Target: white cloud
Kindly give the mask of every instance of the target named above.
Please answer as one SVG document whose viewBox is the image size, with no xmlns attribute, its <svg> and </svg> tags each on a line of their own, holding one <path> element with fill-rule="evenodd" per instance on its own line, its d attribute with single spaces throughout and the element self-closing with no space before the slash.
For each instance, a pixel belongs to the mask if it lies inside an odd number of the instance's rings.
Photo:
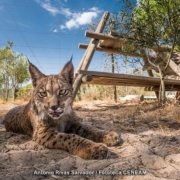
<svg viewBox="0 0 180 180">
<path fill-rule="evenodd" d="M 73 14 L 71 13 L 69 8 L 61 8 L 61 14 L 64 14 L 66 16 L 71 16 Z"/>
<path fill-rule="evenodd" d="M 59 31 L 56 29 L 53 30 L 54 34 L 55 33 Z"/>
<path fill-rule="evenodd" d="M 92 19 L 97 17 L 98 16 L 96 12 L 85 12 L 83 13 L 78 15 L 76 19 L 76 22 L 80 25 L 84 25 L 92 22 Z"/>
<path fill-rule="evenodd" d="M 69 29 L 78 28 L 81 26 L 88 24 L 90 24 L 98 15 L 101 11 L 96 7 L 93 7 L 88 10 L 89 11 L 81 12 L 82 13 L 70 12 L 72 11 L 68 8 L 64 8 L 64 5 L 60 2 L 62 1 L 58 1 L 60 4 L 60 6 L 55 6 L 55 4 L 52 5 L 52 2 L 56 2 L 52 0 L 35 0 L 40 6 L 46 10 L 52 15 L 54 16 L 59 14 L 64 15 L 67 19 L 65 23 L 60 25 L 60 29 L 65 29 L 65 28 Z M 65 0 L 63 1 L 67 2 L 67 0 Z M 53 33 L 55 31 L 54 29 Z M 82 10 L 84 11 L 84 9 Z M 58 7 L 60 8 L 57 8 Z"/>
<path fill-rule="evenodd" d="M 60 25 L 60 29 L 63 29 L 68 28 L 66 29 L 78 28 L 83 25 L 90 24 L 94 18 L 98 17 L 98 15 L 99 11 L 97 7 L 96 9 L 94 8 L 92 9 L 90 9 L 92 10 L 88 12 L 76 13 L 71 13 L 70 18 L 68 21 L 66 21 L 65 25 Z M 94 12 L 95 9 L 98 12 Z"/>
<path fill-rule="evenodd" d="M 61 14 L 67 16 L 69 16 L 73 13 L 71 13 L 69 8 L 65 8 L 61 7 L 58 8 L 52 5 L 50 0 L 43 0 L 45 1 L 41 0 L 35 0 L 39 5 L 40 3 L 40 6 L 46 10 L 51 14 L 54 16 L 58 14 Z M 62 7 L 62 4 L 61 5 Z"/>
<path fill-rule="evenodd" d="M 55 7 L 51 6 L 51 4 L 49 3 L 41 3 L 41 7 L 42 7 L 52 14 L 53 15 L 60 14 L 60 11 Z"/>
<path fill-rule="evenodd" d="M 60 29 L 65 29 L 67 27 L 64 25 L 60 25 Z"/>
<path fill-rule="evenodd" d="M 90 10 L 98 13 L 101 12 L 97 7 L 94 7 L 90 8 Z"/>
<path fill-rule="evenodd" d="M 78 25 L 74 19 L 70 19 L 70 20 L 66 22 L 66 26 L 65 27 L 69 29 L 74 28 L 72 27 L 78 28 Z"/>
</svg>

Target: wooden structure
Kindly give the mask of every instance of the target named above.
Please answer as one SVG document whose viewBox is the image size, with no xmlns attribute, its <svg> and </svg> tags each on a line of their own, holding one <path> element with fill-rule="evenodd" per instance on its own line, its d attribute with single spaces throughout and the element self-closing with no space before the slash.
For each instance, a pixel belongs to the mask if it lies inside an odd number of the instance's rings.
<svg viewBox="0 0 180 180">
<path fill-rule="evenodd" d="M 78 73 L 83 75 L 82 83 L 92 84 L 107 85 L 111 85 L 128 86 L 141 87 L 145 87 L 144 91 L 155 91 L 159 90 L 160 80 L 159 78 L 149 77 L 143 76 L 139 76 L 123 74 L 102 72 L 93 71 L 89 71 L 79 70 Z M 169 79 L 165 79 L 166 89 L 166 91 L 176 91 L 180 90 L 180 81 L 178 80 Z"/>
<path fill-rule="evenodd" d="M 86 49 L 86 50 L 77 70 L 74 84 L 73 85 L 74 90 L 73 95 L 74 100 L 81 83 L 108 85 L 133 86 L 145 87 L 145 91 L 155 91 L 157 97 L 158 93 L 160 84 L 160 79 L 153 77 L 152 69 L 157 70 L 148 63 L 147 57 L 144 50 L 132 51 L 133 52 L 127 55 L 144 59 L 144 65 L 143 70 L 147 70 L 149 77 L 120 74 L 108 73 L 91 71 L 87 71 L 95 51 L 99 51 L 108 53 L 113 54 L 117 54 L 126 55 L 123 50 L 123 46 L 127 45 L 127 37 L 126 40 L 123 36 L 116 33 L 111 33 L 107 35 L 102 33 L 105 26 L 106 21 L 108 20 L 109 14 L 108 12 L 105 12 L 95 32 L 90 31 L 86 31 L 85 36 L 92 38 L 89 44 L 79 44 L 79 48 Z M 166 72 L 167 75 L 173 75 L 180 76 L 180 54 L 174 52 L 173 54 Z M 180 91 L 180 80 L 165 79 L 165 87 L 167 91 Z M 162 52 L 159 60 L 162 60 L 164 57 L 164 53 L 171 50 L 169 47 L 161 46 L 159 50 L 158 47 L 154 46 L 152 48 L 155 52 L 159 51 Z M 151 61 L 157 60 L 154 56 L 150 56 Z"/>
</svg>

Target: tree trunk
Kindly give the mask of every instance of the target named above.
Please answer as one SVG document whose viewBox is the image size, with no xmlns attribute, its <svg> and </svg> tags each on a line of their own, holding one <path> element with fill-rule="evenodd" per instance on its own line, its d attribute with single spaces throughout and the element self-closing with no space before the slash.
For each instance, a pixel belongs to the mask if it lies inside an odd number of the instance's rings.
<svg viewBox="0 0 180 180">
<path fill-rule="evenodd" d="M 8 78 L 7 76 L 5 79 L 5 97 L 4 98 L 6 102 L 8 101 L 9 91 L 8 90 L 9 88 L 8 81 L 9 83 Z"/>
<path fill-rule="evenodd" d="M 154 77 L 152 70 L 147 70 L 147 72 L 150 77 Z M 155 96 L 156 94 L 157 99 L 159 99 L 159 92 L 157 91 L 155 91 Z"/>
<path fill-rule="evenodd" d="M 117 90 L 115 85 L 114 88 L 114 101 L 117 102 Z"/>
<path fill-rule="evenodd" d="M 7 103 L 8 99 L 8 89 L 6 87 L 5 92 L 5 100 Z"/>
<path fill-rule="evenodd" d="M 162 105 L 164 105 L 166 102 L 165 87 L 164 76 L 164 74 L 159 64 L 158 67 L 158 68 L 160 76 L 161 83 L 160 84 L 160 90 L 159 94 L 160 92 L 159 97 L 159 103 Z"/>
<path fill-rule="evenodd" d="M 12 93 L 13 101 L 15 101 L 16 95 L 15 96 L 16 91 L 16 87 L 14 85 L 12 88 Z"/>
</svg>

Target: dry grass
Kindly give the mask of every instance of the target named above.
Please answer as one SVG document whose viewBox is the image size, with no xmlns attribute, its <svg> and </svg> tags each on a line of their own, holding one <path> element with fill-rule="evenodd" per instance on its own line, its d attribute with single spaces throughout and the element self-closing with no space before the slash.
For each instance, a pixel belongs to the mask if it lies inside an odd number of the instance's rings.
<svg viewBox="0 0 180 180">
<path fill-rule="evenodd" d="M 140 132 L 146 129 L 152 129 L 162 133 L 169 133 L 167 134 L 174 132 L 179 129 L 180 129 L 180 107 L 176 105 L 167 105 L 163 107 L 160 107 L 156 101 L 144 101 L 140 103 L 126 104 L 115 103 L 110 105 L 108 102 L 102 101 L 94 101 L 88 102 L 89 101 L 85 101 L 81 102 L 75 102 L 73 106 L 75 110 L 81 111 L 81 109 L 84 109 L 84 111 L 103 112 L 103 116 L 108 117 L 110 118 L 112 122 L 116 124 L 118 130 L 119 127 L 122 131 L 129 132 L 135 132 L 139 131 Z"/>
<path fill-rule="evenodd" d="M 27 102 L 27 100 L 20 99 L 14 100 L 16 101 L 10 100 L 9 99 L 6 103 L 6 101 L 2 99 L 0 99 L 0 104 L 12 104 L 19 105 Z"/>
<path fill-rule="evenodd" d="M 82 85 L 79 92 L 78 93 L 77 98 L 76 96 L 76 101 L 88 101 L 101 100 L 110 101 L 114 101 L 114 95 L 113 97 L 114 91 L 114 86 L 109 86 L 95 85 L 91 85 L 85 84 L 87 85 Z M 144 88 L 140 87 L 132 87 L 116 86 L 117 96 L 117 98 L 125 96 L 130 94 L 139 95 L 154 95 L 154 92 L 150 92 L 144 91 Z"/>
</svg>

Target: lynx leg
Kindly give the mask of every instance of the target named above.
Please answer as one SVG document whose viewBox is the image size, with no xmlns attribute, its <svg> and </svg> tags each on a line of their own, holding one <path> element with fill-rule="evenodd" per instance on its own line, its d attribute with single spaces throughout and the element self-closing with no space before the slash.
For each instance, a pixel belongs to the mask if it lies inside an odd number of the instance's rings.
<svg viewBox="0 0 180 180">
<path fill-rule="evenodd" d="M 77 135 L 73 134 L 60 133 L 50 128 L 46 129 L 41 129 L 40 127 L 39 132 L 35 133 L 33 139 L 40 144 L 43 145 L 48 148 L 57 149 L 61 149 L 65 150 L 71 154 L 80 156 L 81 158 L 88 159 L 105 159 L 107 156 L 108 152 L 108 148 L 104 144 L 100 143 L 95 143 L 89 140 L 83 138 Z"/>
<path fill-rule="evenodd" d="M 113 146 L 118 144 L 120 141 L 120 135 L 113 131 L 109 132 L 92 127 L 92 126 L 81 123 L 74 123 L 67 131 L 67 133 L 71 133 L 76 134 L 82 137 L 86 138 L 95 142 L 102 142 L 109 146 Z"/>
</svg>

